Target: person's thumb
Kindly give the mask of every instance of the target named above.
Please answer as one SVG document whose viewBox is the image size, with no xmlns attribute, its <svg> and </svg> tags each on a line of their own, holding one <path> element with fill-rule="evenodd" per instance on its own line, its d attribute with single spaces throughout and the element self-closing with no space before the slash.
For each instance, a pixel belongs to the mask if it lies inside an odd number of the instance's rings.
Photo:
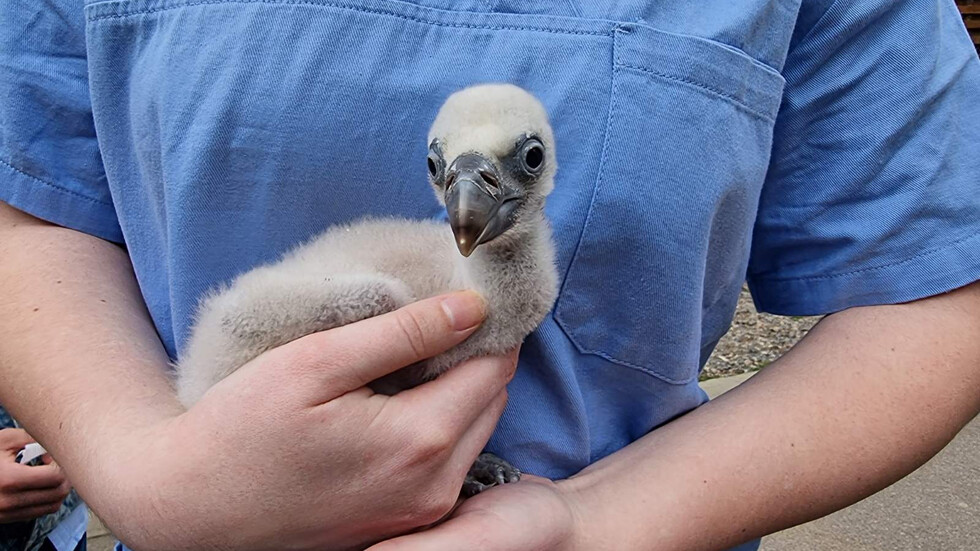
<svg viewBox="0 0 980 551">
<path fill-rule="evenodd" d="M 471 291 L 463 291 L 421 300 L 389 313 L 304 337 L 286 346 L 294 356 L 289 363 L 305 377 L 312 376 L 323 382 L 319 387 L 327 391 L 320 398 L 324 401 L 364 386 L 368 383 L 399 369 L 439 354 L 462 342 L 478 328 L 486 316 L 486 304 L 480 295 Z"/>
<path fill-rule="evenodd" d="M 34 439 L 24 430 L 17 428 L 0 429 L 0 455 L 14 457 L 23 448 L 28 444 L 33 443 Z"/>
</svg>

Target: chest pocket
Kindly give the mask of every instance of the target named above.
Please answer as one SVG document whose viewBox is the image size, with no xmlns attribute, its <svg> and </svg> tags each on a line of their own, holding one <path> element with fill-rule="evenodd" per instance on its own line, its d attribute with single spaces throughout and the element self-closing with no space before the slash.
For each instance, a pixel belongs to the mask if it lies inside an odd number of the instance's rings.
<svg viewBox="0 0 980 551">
<path fill-rule="evenodd" d="M 774 120 L 781 98 L 783 79 L 777 72 L 733 48 L 704 39 L 661 32 L 642 26 L 628 25 L 615 31 L 611 104 L 599 175 L 584 227 L 556 306 L 556 320 L 579 350 L 646 373 L 668 383 L 683 384 L 696 379 L 704 351 L 713 345 L 730 319 L 745 271 L 757 205 L 768 162 Z M 703 332 L 703 326 L 720 328 Z"/>
</svg>

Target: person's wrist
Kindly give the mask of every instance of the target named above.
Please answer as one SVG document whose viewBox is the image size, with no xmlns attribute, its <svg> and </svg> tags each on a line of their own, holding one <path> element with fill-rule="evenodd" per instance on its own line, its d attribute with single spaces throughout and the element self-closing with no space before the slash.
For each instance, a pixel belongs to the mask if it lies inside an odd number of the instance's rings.
<svg viewBox="0 0 980 551">
<path fill-rule="evenodd" d="M 568 551 L 583 551 L 601 549 L 606 546 L 598 544 L 603 540 L 594 533 L 597 527 L 594 521 L 597 515 L 591 511 L 591 505 L 586 482 L 577 477 L 556 481 L 556 487 L 570 513 L 571 521 L 570 531 L 565 548 Z"/>
<path fill-rule="evenodd" d="M 173 491 L 181 487 L 207 488 L 195 479 L 205 469 L 207 452 L 200 441 L 183 430 L 183 414 L 160 418 L 153 422 L 131 430 L 100 449 L 92 461 L 94 468 L 89 470 L 86 487 L 78 490 L 114 534 L 131 547 L 141 549 L 181 549 L 180 540 L 192 541 L 200 537 L 193 519 L 181 518 L 180 511 L 195 509 L 185 502 L 183 506 L 173 499 Z"/>
<path fill-rule="evenodd" d="M 593 465 L 571 478 L 561 481 L 560 486 L 574 517 L 574 550 L 629 549 L 689 549 L 705 536 L 707 529 L 690 521 L 700 513 L 695 500 L 704 496 L 702 488 L 689 489 L 682 485 L 690 479 L 679 473 L 661 476 L 656 483 L 646 480 L 641 487 L 658 487 L 657 493 L 637 493 L 634 487 L 619 487 L 620 478 L 629 470 L 629 463 L 623 460 L 612 462 L 609 457 L 601 463 Z M 656 518 L 656 524 L 650 524 L 649 518 Z"/>
</svg>

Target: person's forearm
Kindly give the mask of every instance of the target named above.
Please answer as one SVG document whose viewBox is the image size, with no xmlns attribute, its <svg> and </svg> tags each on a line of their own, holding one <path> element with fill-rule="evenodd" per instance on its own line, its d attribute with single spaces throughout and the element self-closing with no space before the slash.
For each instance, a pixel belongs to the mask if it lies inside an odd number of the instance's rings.
<svg viewBox="0 0 980 551">
<path fill-rule="evenodd" d="M 938 452 L 980 409 L 980 283 L 956 292 L 906 305 L 854 309 L 826 318 L 791 352 L 738 389 L 665 426 L 561 484 L 574 496 L 584 549 L 721 549 L 824 515 L 864 498 L 906 475 Z"/>
<path fill-rule="evenodd" d="M 61 463 L 80 492 L 100 510 L 111 514 L 113 495 L 125 489 L 110 487 L 119 477 L 106 476 L 106 470 L 119 466 L 107 463 L 112 454 L 105 449 L 122 436 L 182 412 L 166 378 L 167 357 L 146 311 L 126 253 L 115 245 L 81 233 L 48 224 L 0 203 L 0 368 L 0 403 L 4 404 Z"/>
</svg>

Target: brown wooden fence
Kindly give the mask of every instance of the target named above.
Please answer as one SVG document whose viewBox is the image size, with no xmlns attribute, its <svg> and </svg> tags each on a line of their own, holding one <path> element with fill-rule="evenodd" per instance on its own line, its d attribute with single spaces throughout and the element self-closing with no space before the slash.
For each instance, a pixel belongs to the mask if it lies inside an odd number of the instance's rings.
<svg viewBox="0 0 980 551">
<path fill-rule="evenodd" d="M 975 45 L 977 45 L 978 51 L 980 51 L 980 0 L 957 0 L 957 4 Z"/>
</svg>

